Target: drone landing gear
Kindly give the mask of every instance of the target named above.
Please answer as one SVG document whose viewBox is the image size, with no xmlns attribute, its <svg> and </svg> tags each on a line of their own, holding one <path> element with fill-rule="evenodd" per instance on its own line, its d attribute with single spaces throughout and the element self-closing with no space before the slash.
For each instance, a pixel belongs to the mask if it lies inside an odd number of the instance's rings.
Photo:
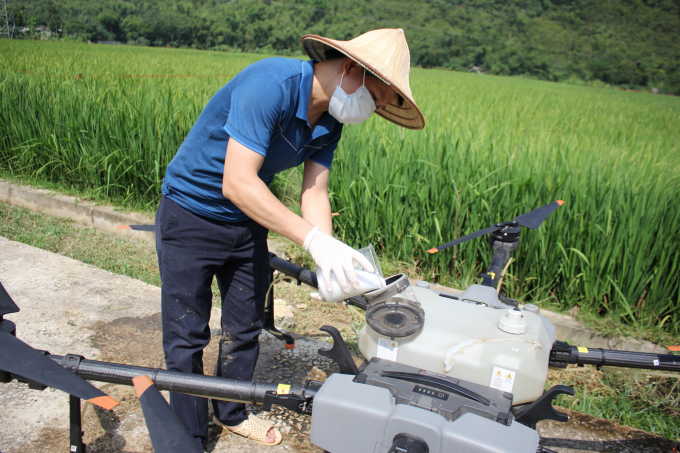
<svg viewBox="0 0 680 453">
<path fill-rule="evenodd" d="M 359 371 L 353 359 L 349 350 L 343 340 L 339 331 L 334 327 L 325 325 L 320 328 L 321 331 L 326 332 L 332 337 L 334 342 L 332 348 L 328 350 L 324 349 L 319 349 L 317 353 L 332 360 L 339 366 L 341 374 L 356 375 L 360 372 Z"/>
<path fill-rule="evenodd" d="M 86 444 L 84 444 L 82 439 L 84 434 L 82 427 L 81 399 L 69 394 L 69 417 L 70 453 L 85 453 Z M 28 384 L 28 389 L 42 391 L 48 387 L 37 382 L 10 373 L 0 372 L 0 382 L 4 383 L 9 382 L 13 379 Z"/>
<path fill-rule="evenodd" d="M 515 417 L 515 421 L 535 430 L 536 424 L 542 420 L 553 420 L 561 422 L 566 422 L 570 419 L 566 414 L 556 411 L 552 405 L 553 400 L 561 394 L 574 395 L 574 390 L 570 387 L 562 385 L 557 385 L 548 390 L 540 397 L 523 410 Z"/>
<path fill-rule="evenodd" d="M 84 431 L 82 429 L 81 406 L 81 402 L 80 398 L 69 395 L 69 407 L 70 415 L 69 414 L 70 421 L 70 453 L 85 453 L 86 446 L 83 442 Z"/>
<path fill-rule="evenodd" d="M 268 292 L 267 298 L 265 302 L 265 312 L 264 316 L 263 329 L 274 335 L 277 339 L 285 341 L 285 349 L 294 349 L 295 341 L 293 337 L 289 334 L 284 333 L 278 330 L 274 324 L 275 317 L 274 314 L 274 290 L 273 285 Z M 270 276 L 269 285 L 273 282 L 275 269 L 270 268 Z"/>
<path fill-rule="evenodd" d="M 84 431 L 82 429 L 81 399 L 69 394 L 69 410 L 70 450 L 71 453 L 85 453 L 86 446 L 83 442 Z M 63 360 L 63 366 L 76 375 L 81 362 L 85 357 L 75 354 L 66 354 Z"/>
</svg>

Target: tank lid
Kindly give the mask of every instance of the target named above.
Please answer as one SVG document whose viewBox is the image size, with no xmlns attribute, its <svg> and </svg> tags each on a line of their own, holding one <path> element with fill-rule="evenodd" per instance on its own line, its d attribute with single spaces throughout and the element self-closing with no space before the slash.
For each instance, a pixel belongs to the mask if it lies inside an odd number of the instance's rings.
<svg viewBox="0 0 680 453">
<path fill-rule="evenodd" d="M 419 333 L 423 327 L 425 312 L 416 302 L 413 302 L 404 297 L 395 296 L 383 301 L 372 302 L 367 308 L 366 315 L 366 322 L 373 330 L 382 335 L 392 338 L 400 338 Z"/>
<path fill-rule="evenodd" d="M 515 334 L 521 334 L 526 332 L 528 323 L 523 317 L 521 310 L 514 308 L 507 311 L 504 315 L 500 317 L 498 324 L 498 328 L 503 331 L 508 333 Z"/>
<path fill-rule="evenodd" d="M 431 285 L 430 284 L 429 282 L 425 281 L 417 281 L 416 283 L 416 287 L 419 287 L 429 289 Z"/>
<path fill-rule="evenodd" d="M 525 304 L 523 310 L 529 312 L 536 314 L 540 313 L 539 312 L 539 307 L 533 304 Z"/>
</svg>

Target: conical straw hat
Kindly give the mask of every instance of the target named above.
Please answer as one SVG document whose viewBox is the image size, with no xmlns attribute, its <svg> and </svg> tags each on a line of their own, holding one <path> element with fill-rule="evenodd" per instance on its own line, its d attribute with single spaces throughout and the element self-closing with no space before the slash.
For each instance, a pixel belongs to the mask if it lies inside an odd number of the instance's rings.
<svg viewBox="0 0 680 453">
<path fill-rule="evenodd" d="M 304 50 L 311 59 L 318 61 L 326 61 L 326 52 L 332 48 L 348 56 L 377 77 L 391 87 L 405 99 L 403 105 L 399 106 L 396 98 L 391 104 L 375 111 L 382 117 L 398 125 L 411 129 L 422 129 L 425 125 L 424 117 L 416 105 L 409 85 L 410 55 L 403 29 L 380 29 L 368 32 L 349 41 L 335 40 L 315 35 L 305 35 L 301 39 Z"/>
</svg>

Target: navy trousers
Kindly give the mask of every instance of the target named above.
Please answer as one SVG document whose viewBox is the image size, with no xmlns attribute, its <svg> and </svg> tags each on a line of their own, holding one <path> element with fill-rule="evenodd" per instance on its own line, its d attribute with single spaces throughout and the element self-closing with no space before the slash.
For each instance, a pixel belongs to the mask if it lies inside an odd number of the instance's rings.
<svg viewBox="0 0 680 453">
<path fill-rule="evenodd" d="M 215 275 L 219 287 L 222 303 L 221 325 L 223 334 L 220 343 L 216 375 L 231 379 L 251 380 L 253 375 L 259 352 L 258 338 L 263 324 L 265 298 L 269 283 L 269 270 L 266 228 L 251 220 L 233 224 L 199 216 L 185 209 L 173 201 L 162 197 L 156 216 L 156 243 L 162 287 L 162 308 L 163 344 L 167 370 L 203 374 L 203 350 L 210 341 L 209 321 L 212 302 L 211 284 Z M 170 393 L 170 404 L 205 450 L 208 434 L 208 404 L 206 399 L 177 393 Z M 218 419 L 228 426 L 235 426 L 247 419 L 245 404 L 213 400 L 213 409 Z"/>
</svg>

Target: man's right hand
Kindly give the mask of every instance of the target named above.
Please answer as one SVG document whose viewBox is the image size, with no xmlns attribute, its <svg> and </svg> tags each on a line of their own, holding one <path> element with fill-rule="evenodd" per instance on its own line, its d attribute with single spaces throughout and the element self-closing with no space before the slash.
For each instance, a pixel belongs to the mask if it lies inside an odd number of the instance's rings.
<svg viewBox="0 0 680 453">
<path fill-rule="evenodd" d="M 374 269 L 370 262 L 359 252 L 340 241 L 320 231 L 318 227 L 314 227 L 307 235 L 304 242 L 304 247 L 311 255 L 317 266 L 321 268 L 326 288 L 330 293 L 333 290 L 331 278 L 331 272 L 335 273 L 338 282 L 343 292 L 348 293 L 350 289 L 348 282 L 355 288 L 359 288 L 359 282 L 353 261 L 355 261 L 359 264 L 368 272 L 374 273 Z"/>
</svg>

